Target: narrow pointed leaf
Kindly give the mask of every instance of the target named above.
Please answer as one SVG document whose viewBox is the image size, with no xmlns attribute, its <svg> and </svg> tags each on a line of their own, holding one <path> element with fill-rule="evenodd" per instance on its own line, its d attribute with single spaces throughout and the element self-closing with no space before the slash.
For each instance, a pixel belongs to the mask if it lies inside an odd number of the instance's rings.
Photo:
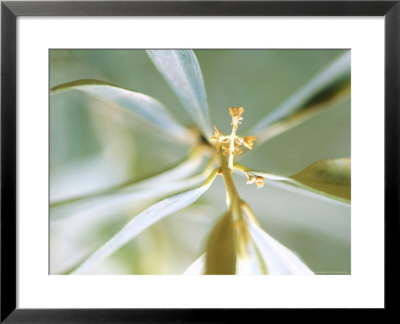
<svg viewBox="0 0 400 324">
<path fill-rule="evenodd" d="M 82 91 L 97 98 L 116 105 L 134 114 L 151 125 L 156 127 L 165 133 L 181 141 L 186 142 L 191 138 L 189 131 L 178 123 L 168 112 L 164 105 L 155 99 L 142 93 L 122 88 L 102 81 L 94 80 L 79 80 L 59 85 L 51 89 L 52 94 L 73 89 Z"/>
<path fill-rule="evenodd" d="M 316 113 L 329 106 L 326 102 L 337 96 L 341 96 L 345 93 L 349 92 L 350 84 L 350 75 L 351 57 L 350 52 L 346 52 L 329 65 L 275 109 L 247 131 L 250 134 L 254 134 L 257 138 L 256 144 L 259 145 L 264 141 L 294 126 L 310 117 Z M 268 126 L 280 122 L 273 132 L 268 130 Z M 281 122 L 287 118 L 286 124 Z"/>
<path fill-rule="evenodd" d="M 235 274 L 236 270 L 236 262 L 235 241 L 232 212 L 227 212 L 218 222 L 215 226 L 208 240 L 206 258 L 206 270 L 205 274 L 212 275 L 224 275 Z"/>
<path fill-rule="evenodd" d="M 198 61 L 192 50 L 148 50 L 147 53 L 155 65 L 178 97 L 193 120 L 207 138 L 211 136 L 212 131 L 203 79 Z"/>
<path fill-rule="evenodd" d="M 351 158 L 341 158 L 343 159 L 324 160 L 318 161 L 312 164 L 300 172 L 290 177 L 292 179 L 300 183 L 317 190 L 349 200 L 351 200 Z"/>
<path fill-rule="evenodd" d="M 73 273 L 74 274 L 84 273 L 92 268 L 105 259 L 140 233 L 156 222 L 172 213 L 184 208 L 197 200 L 204 192 L 208 190 L 217 174 L 217 170 L 214 170 L 206 181 L 199 187 L 187 191 L 181 192 L 161 200 L 147 208 L 136 216 L 129 222 L 107 242 L 87 258 Z"/>
<path fill-rule="evenodd" d="M 288 177 L 249 169 L 240 165 L 237 165 L 241 170 L 251 176 L 260 176 L 272 182 L 268 182 L 272 184 L 282 185 L 286 188 L 295 190 L 299 188 L 301 192 L 324 199 L 337 201 L 338 203 L 348 205 L 351 200 L 351 158 L 341 158 L 339 159 L 323 160 L 317 161 L 298 173 Z"/>
<path fill-rule="evenodd" d="M 207 171 L 211 165 L 210 165 L 199 175 L 183 180 L 183 179 L 197 170 L 203 160 L 203 156 L 194 151 L 194 155 L 176 166 L 153 177 L 137 182 L 126 184 L 96 193 L 51 203 L 50 206 L 50 220 L 53 221 L 65 217 L 80 216 L 84 217 L 88 214 L 119 210 L 127 206 L 140 199 L 147 199 L 160 197 L 193 187 L 204 181 L 207 176 Z"/>
<path fill-rule="evenodd" d="M 274 239 L 256 224 L 252 221 L 246 220 L 251 237 L 251 243 L 249 246 L 249 256 L 246 258 L 239 257 L 236 262 L 236 274 L 241 275 L 271 274 L 272 275 L 286 274 L 303 275 L 313 275 L 313 272 L 291 251 Z M 206 265 L 206 254 L 202 254 L 194 263 L 190 265 L 184 273 L 186 275 L 199 275 L 204 272 Z"/>
<path fill-rule="evenodd" d="M 273 238 L 258 226 L 252 222 L 248 222 L 250 234 L 254 242 L 260 253 L 269 275 L 313 275 L 313 272 L 291 251 Z"/>
<path fill-rule="evenodd" d="M 304 185 L 289 178 L 285 178 L 287 179 L 283 181 L 272 181 L 267 183 L 268 185 L 277 187 L 279 189 L 296 193 L 305 197 L 309 197 L 313 199 L 317 199 L 328 203 L 338 205 L 347 208 L 351 207 L 350 201 L 346 199 L 341 198 L 337 196 L 331 195 L 322 191 L 320 191 Z"/>
<path fill-rule="evenodd" d="M 111 194 L 105 194 L 91 198 L 81 200 L 65 205 L 60 205 L 50 209 L 50 220 L 55 221 L 67 217 L 85 217 L 91 214 L 99 213 L 104 214 L 114 213 L 128 208 L 136 202 L 148 199 L 154 199 L 190 188 L 204 181 L 204 175 L 200 175 L 195 177 L 170 183 L 161 184 L 153 187 L 141 188 L 133 188 L 129 191 L 119 191 Z"/>
<path fill-rule="evenodd" d="M 258 146 L 267 141 L 289 130 L 302 123 L 321 112 L 321 111 L 326 110 L 338 105 L 342 102 L 349 98 L 350 93 L 351 89 L 350 83 L 347 83 L 344 87 L 340 89 L 332 95 L 328 97 L 326 97 L 319 101 L 305 106 L 301 109 L 291 115 L 290 116 L 268 126 L 263 130 L 259 132 L 256 136 L 257 140 L 255 144 Z"/>
</svg>

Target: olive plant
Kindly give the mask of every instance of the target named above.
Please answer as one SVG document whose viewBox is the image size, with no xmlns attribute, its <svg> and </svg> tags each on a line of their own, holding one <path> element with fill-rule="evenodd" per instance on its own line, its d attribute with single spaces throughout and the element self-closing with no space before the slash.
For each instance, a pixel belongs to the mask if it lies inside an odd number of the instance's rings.
<svg viewBox="0 0 400 324">
<path fill-rule="evenodd" d="M 152 225 L 165 217 L 194 203 L 209 189 L 217 177 L 221 177 L 225 186 L 226 196 L 226 210 L 209 231 L 202 254 L 186 269 L 185 274 L 281 274 L 310 275 L 314 274 L 298 255 L 273 238 L 261 225 L 250 204 L 240 196 L 233 174 L 242 175 L 245 182 L 256 190 L 262 191 L 264 186 L 277 184 L 284 188 L 310 194 L 314 197 L 350 207 L 351 190 L 350 157 L 344 157 L 316 161 L 304 169 L 290 176 L 277 174 L 268 170 L 256 170 L 239 162 L 241 157 L 248 154 L 262 144 L 307 120 L 330 106 L 331 102 L 348 95 L 350 91 L 350 53 L 346 52 L 338 57 L 288 98 L 252 126 L 243 131 L 242 127 L 246 120 L 246 104 L 242 103 L 232 107 L 225 107 L 226 113 L 230 118 L 230 133 L 224 134 L 220 129 L 228 127 L 220 122 L 211 122 L 203 78 L 197 58 L 192 50 L 147 50 L 149 57 L 179 99 L 196 126 L 188 128 L 177 122 L 164 105 L 150 96 L 99 80 L 83 79 L 61 84 L 50 89 L 51 95 L 72 90 L 77 90 L 113 105 L 114 109 L 126 110 L 148 126 L 149 131 L 191 147 L 189 156 L 176 166 L 154 176 L 134 182 L 128 182 L 115 187 L 90 194 L 50 203 L 50 222 L 95 208 L 113 208 L 136 199 L 163 197 L 132 217 L 122 228 L 67 273 L 74 274 L 90 273 L 96 266 Z"/>
</svg>

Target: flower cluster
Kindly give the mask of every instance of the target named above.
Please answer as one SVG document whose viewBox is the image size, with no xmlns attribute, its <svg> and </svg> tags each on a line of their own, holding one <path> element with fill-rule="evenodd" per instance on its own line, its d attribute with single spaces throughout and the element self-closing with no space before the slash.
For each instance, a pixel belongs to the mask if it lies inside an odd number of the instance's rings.
<svg viewBox="0 0 400 324">
<path fill-rule="evenodd" d="M 243 152 L 240 146 L 244 145 L 246 148 L 251 149 L 253 148 L 253 143 L 257 138 L 254 136 L 248 136 L 242 137 L 235 135 L 239 124 L 241 124 L 241 120 L 243 120 L 242 113 L 244 112 L 244 108 L 241 106 L 239 107 L 233 107 L 229 108 L 229 113 L 232 118 L 231 126 L 232 124 L 232 131 L 230 135 L 226 135 L 222 134 L 216 126 L 214 126 L 214 135 L 210 139 L 211 141 L 215 141 L 216 150 L 220 151 L 222 147 L 222 154 L 225 156 L 229 156 L 228 165 L 229 169 L 233 169 L 233 156 L 240 154 Z"/>
<path fill-rule="evenodd" d="M 239 121 L 243 120 L 243 117 L 240 115 L 244 112 L 244 108 L 241 106 L 239 107 L 233 107 L 229 108 L 229 114 L 231 115 L 232 119 L 231 125 L 237 125 L 242 123 Z"/>
</svg>

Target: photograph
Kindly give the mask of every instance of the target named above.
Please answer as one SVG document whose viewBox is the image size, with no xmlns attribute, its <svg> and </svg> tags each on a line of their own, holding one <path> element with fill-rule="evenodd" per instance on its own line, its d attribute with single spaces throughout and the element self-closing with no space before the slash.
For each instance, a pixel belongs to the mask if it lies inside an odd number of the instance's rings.
<svg viewBox="0 0 400 324">
<path fill-rule="evenodd" d="M 346 48 L 320 49 L 117 49 L 49 48 L 49 275 L 351 275 L 351 50 Z"/>
</svg>

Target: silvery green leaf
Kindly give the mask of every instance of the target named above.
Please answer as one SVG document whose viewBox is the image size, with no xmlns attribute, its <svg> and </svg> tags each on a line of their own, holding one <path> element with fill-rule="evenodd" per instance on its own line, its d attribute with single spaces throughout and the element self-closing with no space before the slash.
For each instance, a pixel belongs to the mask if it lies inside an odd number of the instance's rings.
<svg viewBox="0 0 400 324">
<path fill-rule="evenodd" d="M 173 168 L 150 178 L 144 180 L 108 190 L 98 193 L 70 199 L 58 202 L 54 202 L 50 204 L 50 219 L 53 221 L 65 217 L 79 216 L 84 217 L 89 214 L 98 213 L 105 213 L 123 208 L 140 199 L 147 199 L 161 197 L 176 192 L 184 190 L 197 185 L 203 181 L 207 176 L 207 171 L 211 165 L 210 165 L 199 175 L 186 179 L 185 178 L 197 170 L 200 165 L 204 157 L 195 151 L 191 157 Z"/>
<path fill-rule="evenodd" d="M 267 273 L 270 275 L 313 275 L 314 273 L 291 251 L 273 238 L 257 225 L 252 222 L 248 222 L 248 226 L 251 237 L 260 253 L 262 260 L 266 267 Z"/>
<path fill-rule="evenodd" d="M 274 274 L 289 274 L 290 270 L 293 274 L 314 274 L 294 254 L 271 237 L 256 225 L 251 223 L 249 227 L 254 226 L 253 232 L 252 241 L 248 246 L 248 256 L 246 257 L 238 256 L 236 260 L 236 275 L 251 275 Z M 197 259 L 185 270 L 184 275 L 203 275 L 206 271 L 206 253 L 204 253 Z M 298 273 L 293 269 L 293 264 L 296 268 L 302 272 Z M 266 264 L 267 262 L 271 268 L 269 273 Z M 282 258 L 285 260 L 277 260 L 277 258 Z M 288 263 L 283 267 L 282 263 Z M 271 249 L 276 250 L 271 253 Z M 264 235 L 268 236 L 265 239 Z"/>
<path fill-rule="evenodd" d="M 79 266 L 71 273 L 76 274 L 81 274 L 86 272 L 105 259 L 140 233 L 159 220 L 195 202 L 204 192 L 208 190 L 217 174 L 217 170 L 214 170 L 205 182 L 200 186 L 193 189 L 178 193 L 161 200 L 142 211 L 129 222 L 107 242 L 93 253 Z"/>
<path fill-rule="evenodd" d="M 285 190 L 299 194 L 308 197 L 329 203 L 332 203 L 339 206 L 350 208 L 351 206 L 348 200 L 342 199 L 336 196 L 332 195 L 316 190 L 315 190 L 310 187 L 304 186 L 294 185 L 294 183 L 287 180 L 288 181 L 276 181 L 266 182 L 266 185 L 274 186 L 279 188 Z"/>
<path fill-rule="evenodd" d="M 139 117 L 150 125 L 154 126 L 171 136 L 180 141 L 187 142 L 191 139 L 191 135 L 188 130 L 179 124 L 168 112 L 164 105 L 155 99 L 142 93 L 122 88 L 102 81 L 94 80 L 77 80 L 53 87 L 50 91 L 53 94 L 74 89 L 82 91 L 97 98 L 116 105 L 134 114 Z"/>
<path fill-rule="evenodd" d="M 350 83 L 349 83 L 336 92 L 314 103 L 305 106 L 291 115 L 279 121 L 268 126 L 263 130 L 257 133 L 256 140 L 256 145 L 259 145 L 267 141 L 280 134 L 285 132 L 294 127 L 302 123 L 324 110 L 330 109 L 340 104 L 349 98 L 350 93 L 351 89 Z"/>
<path fill-rule="evenodd" d="M 176 166 L 157 175 L 150 178 L 145 179 L 136 184 L 133 184 L 134 186 L 147 187 L 155 185 L 159 185 L 161 183 L 169 183 L 186 178 L 188 176 L 192 175 L 200 166 L 205 156 L 209 153 L 205 152 L 201 146 L 192 152 L 189 157 L 181 162 Z M 202 172 L 205 173 L 208 168 L 213 165 L 212 161 L 209 161 L 209 166 Z M 123 190 L 129 191 L 131 187 L 127 187 Z"/>
<path fill-rule="evenodd" d="M 176 94 L 187 111 L 203 133 L 207 138 L 211 136 L 212 131 L 208 108 L 205 88 L 199 64 L 193 50 L 147 50 L 148 55 Z"/>
<path fill-rule="evenodd" d="M 242 169 L 251 176 L 260 176 L 268 180 L 273 180 L 267 183 L 283 186 L 287 189 L 291 189 L 299 192 L 330 201 L 336 201 L 342 204 L 349 205 L 351 198 L 351 158 L 341 158 L 337 159 L 321 160 L 313 163 L 309 166 L 295 175 L 289 176 L 281 176 L 259 171 L 251 170 L 247 168 Z M 276 183 L 281 181 L 281 184 Z"/>
<path fill-rule="evenodd" d="M 308 104 L 315 98 L 326 92 L 332 88 L 337 92 L 341 92 L 343 88 L 349 87 L 351 59 L 350 50 L 334 61 L 313 78 L 270 113 L 269 113 L 246 132 L 249 134 L 254 134 L 257 138 L 257 145 L 283 131 L 308 118 L 315 113 L 326 107 L 328 105 Z M 269 126 L 279 122 L 279 126 L 274 131 L 272 135 L 268 128 Z M 262 133 L 268 131 L 268 135 Z"/>
<path fill-rule="evenodd" d="M 144 188 L 135 188 L 130 191 L 121 191 L 114 193 L 95 197 L 78 201 L 70 204 L 53 207 L 50 211 L 50 218 L 52 222 L 65 217 L 85 217 L 90 214 L 99 213 L 110 213 L 122 210 L 125 208 L 130 206 L 136 202 L 144 200 L 157 198 L 176 192 L 184 190 L 193 186 L 204 180 L 204 176 L 198 176 L 193 178 L 175 182 L 170 184 L 166 183 L 154 187 Z"/>
</svg>

